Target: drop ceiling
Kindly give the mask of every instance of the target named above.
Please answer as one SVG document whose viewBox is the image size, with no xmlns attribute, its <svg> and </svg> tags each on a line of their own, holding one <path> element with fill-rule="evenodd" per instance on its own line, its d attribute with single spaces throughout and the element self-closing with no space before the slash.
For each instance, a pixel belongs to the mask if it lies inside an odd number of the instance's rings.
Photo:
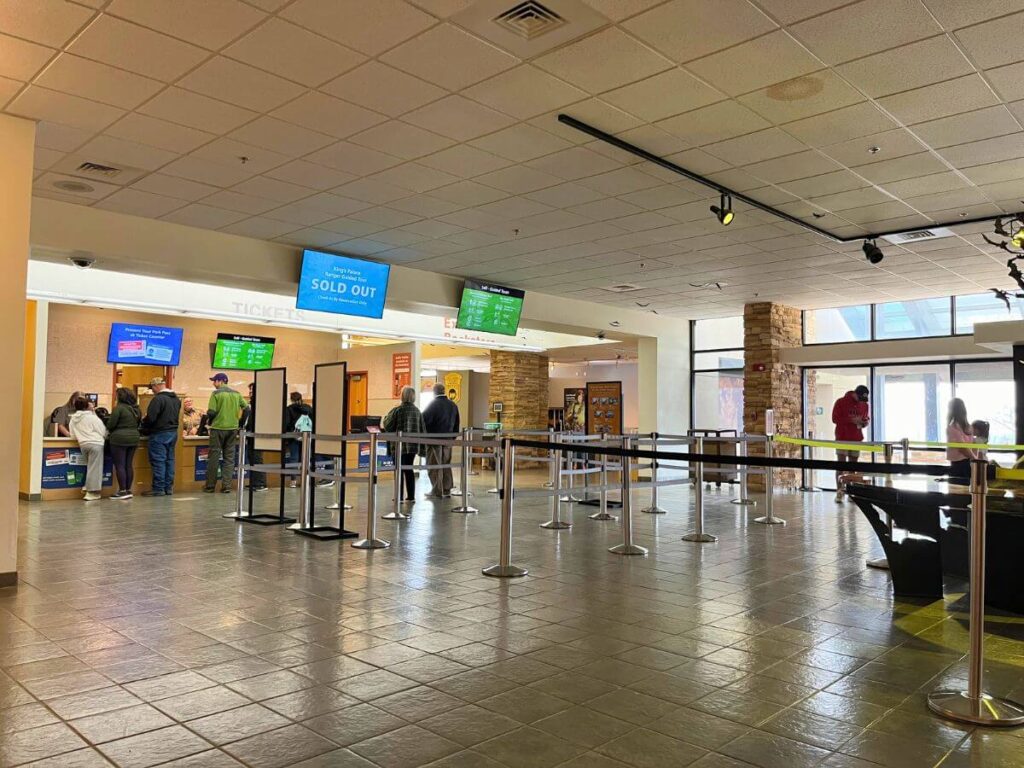
<svg viewBox="0 0 1024 768">
<path fill-rule="evenodd" d="M 738 207 L 736 222 L 723 229 L 707 210 L 718 195 L 561 125 L 555 119 L 561 111 L 844 237 L 1024 209 L 1024 51 L 1019 44 L 1024 0 L 666 0 L 553 0 L 543 3 L 565 19 L 549 36 L 514 44 L 489 20 L 519 3 L 463 0 L 81 0 L 20 0 L 0 5 L 0 105 L 6 113 L 38 119 L 35 194 L 97 208 L 510 284 L 533 291 L 692 318 L 732 315 L 751 300 L 783 301 L 803 308 L 982 291 L 1008 285 L 1004 255 L 983 242 L 984 223 L 953 227 L 955 236 L 903 246 L 882 245 L 886 258 L 877 268 L 865 263 L 858 243 L 838 245 L 760 211 Z M 71 193 L 82 161 L 123 167 L 121 177 L 90 177 L 91 192 Z M 623 282 L 641 287 L 624 293 L 606 289 Z"/>
</svg>

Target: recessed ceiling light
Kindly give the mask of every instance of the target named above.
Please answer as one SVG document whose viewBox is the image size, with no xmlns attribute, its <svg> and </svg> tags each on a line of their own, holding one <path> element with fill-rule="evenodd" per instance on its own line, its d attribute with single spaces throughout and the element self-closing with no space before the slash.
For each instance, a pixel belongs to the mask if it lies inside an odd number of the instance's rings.
<svg viewBox="0 0 1024 768">
<path fill-rule="evenodd" d="M 75 194 L 87 194 L 95 191 L 95 187 L 85 182 L 70 180 L 60 180 L 53 183 L 54 187 L 63 191 Z"/>
<path fill-rule="evenodd" d="M 868 153 L 873 155 L 878 153 L 882 150 L 881 149 L 880 147 L 876 145 L 877 146 L 872 146 L 867 149 Z"/>
</svg>

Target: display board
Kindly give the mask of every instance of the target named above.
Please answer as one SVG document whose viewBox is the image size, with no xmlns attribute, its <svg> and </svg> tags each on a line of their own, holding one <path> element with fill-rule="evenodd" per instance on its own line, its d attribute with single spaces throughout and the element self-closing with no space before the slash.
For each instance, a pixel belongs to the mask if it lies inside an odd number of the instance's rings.
<svg viewBox="0 0 1024 768">
<path fill-rule="evenodd" d="M 255 372 L 256 399 L 255 418 L 255 432 L 259 433 L 280 435 L 284 429 L 287 392 L 286 368 L 272 368 Z M 257 450 L 267 450 L 274 451 L 281 450 L 282 438 L 276 437 L 254 438 L 253 447 Z"/>
<path fill-rule="evenodd" d="M 262 370 L 272 367 L 275 347 L 275 339 L 271 337 L 265 337 L 220 333 L 217 337 L 213 358 L 213 368 L 224 370 Z"/>
<path fill-rule="evenodd" d="M 622 381 L 612 382 L 588 382 L 586 389 L 586 434 L 622 434 L 623 424 L 622 393 Z"/>
<path fill-rule="evenodd" d="M 563 427 L 566 431 L 578 434 L 584 434 L 587 429 L 586 417 L 587 411 L 587 397 L 585 387 L 564 389 L 563 400 L 564 404 Z"/>
<path fill-rule="evenodd" d="M 393 384 L 392 393 L 392 397 L 397 399 L 401 397 L 402 389 L 407 386 L 410 386 L 412 381 L 412 353 L 408 352 L 392 353 L 392 380 Z"/>
<path fill-rule="evenodd" d="M 183 329 L 179 328 L 120 323 L 112 323 L 108 346 L 107 362 L 127 364 L 152 364 L 170 366 L 179 366 L 183 334 Z"/>
<path fill-rule="evenodd" d="M 295 307 L 302 309 L 380 319 L 383 315 L 391 265 L 309 250 L 304 251 Z"/>
<path fill-rule="evenodd" d="M 87 464 L 85 457 L 79 448 L 44 447 L 42 453 L 41 488 L 46 490 L 76 488 L 84 487 L 85 483 Z M 110 487 L 112 483 L 112 461 L 110 455 L 104 455 L 102 481 L 102 487 Z"/>
<path fill-rule="evenodd" d="M 457 328 L 506 335 L 515 335 L 518 329 L 525 294 L 523 290 L 469 280 L 465 280 L 457 321 Z"/>
<path fill-rule="evenodd" d="M 317 435 L 345 435 L 346 413 L 346 380 L 347 366 L 345 362 L 316 364 L 314 382 L 314 428 Z M 344 457 L 344 442 L 339 440 L 316 439 L 316 454 L 335 457 Z"/>
</svg>

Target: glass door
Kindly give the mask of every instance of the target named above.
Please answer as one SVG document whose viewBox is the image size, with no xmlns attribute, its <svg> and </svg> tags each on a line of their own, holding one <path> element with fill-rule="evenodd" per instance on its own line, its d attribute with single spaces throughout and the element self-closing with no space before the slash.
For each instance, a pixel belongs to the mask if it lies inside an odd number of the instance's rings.
<svg viewBox="0 0 1024 768">
<path fill-rule="evenodd" d="M 806 368 L 804 373 L 805 437 L 823 440 L 834 440 L 835 432 L 831 417 L 834 404 L 848 392 L 861 385 L 870 386 L 871 372 L 869 366 L 841 368 Z M 811 484 L 815 487 L 835 490 L 835 473 L 826 471 L 812 471 Z M 833 449 L 814 448 L 812 458 L 835 461 L 837 455 Z M 865 432 L 865 440 L 872 439 L 870 426 Z"/>
</svg>

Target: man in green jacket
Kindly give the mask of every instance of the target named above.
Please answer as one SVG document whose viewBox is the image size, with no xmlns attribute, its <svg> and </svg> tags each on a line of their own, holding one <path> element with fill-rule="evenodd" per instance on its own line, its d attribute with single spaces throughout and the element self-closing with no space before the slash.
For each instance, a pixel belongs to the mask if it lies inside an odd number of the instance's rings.
<svg viewBox="0 0 1024 768">
<path fill-rule="evenodd" d="M 210 379 L 217 387 L 208 404 L 209 450 L 207 461 L 207 473 L 204 492 L 212 493 L 216 490 L 217 470 L 219 464 L 223 458 L 221 493 L 231 493 L 235 465 L 237 438 L 240 424 L 244 423 L 248 410 L 248 404 L 242 396 L 228 386 L 228 376 L 223 373 L 217 373 Z"/>
</svg>

